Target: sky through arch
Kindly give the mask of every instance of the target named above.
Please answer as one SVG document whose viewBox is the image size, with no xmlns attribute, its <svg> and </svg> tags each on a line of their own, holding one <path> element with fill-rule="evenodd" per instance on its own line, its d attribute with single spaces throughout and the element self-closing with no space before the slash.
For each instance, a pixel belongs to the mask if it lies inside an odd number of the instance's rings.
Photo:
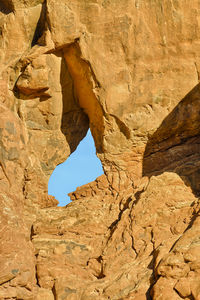
<svg viewBox="0 0 200 300">
<path fill-rule="evenodd" d="M 49 180 L 48 189 L 49 195 L 53 195 L 59 202 L 59 206 L 63 206 L 69 204 L 70 200 L 68 193 L 74 191 L 77 187 L 85 184 L 90 182 L 94 180 L 99 176 L 103 174 L 102 166 L 100 161 L 96 155 L 96 150 L 90 128 L 85 138 L 81 141 L 77 148 L 68 158 L 65 162 L 57 166 L 53 172 Z"/>
</svg>

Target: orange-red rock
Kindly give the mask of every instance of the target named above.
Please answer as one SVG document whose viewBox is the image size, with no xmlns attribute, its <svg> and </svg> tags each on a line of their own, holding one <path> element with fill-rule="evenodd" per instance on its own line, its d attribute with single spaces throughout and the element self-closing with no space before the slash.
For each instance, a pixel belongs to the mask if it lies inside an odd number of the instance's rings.
<svg viewBox="0 0 200 300">
<path fill-rule="evenodd" d="M 116 1 L 102 0 L 80 1 L 32 0 L 1 0 L 0 7 L 0 299 L 47 300 L 143 300 L 150 299 L 157 300 L 200 299 L 199 211 L 200 179 L 200 63 L 199 56 L 200 46 L 199 1 L 175 0 L 154 1 L 130 0 Z M 57 200 L 47 194 L 48 180 L 55 166 L 63 162 L 75 149 L 86 134 L 89 126 L 93 135 L 98 156 L 101 160 L 105 174 L 70 194 L 72 201 L 67 207 L 57 207 Z"/>
</svg>

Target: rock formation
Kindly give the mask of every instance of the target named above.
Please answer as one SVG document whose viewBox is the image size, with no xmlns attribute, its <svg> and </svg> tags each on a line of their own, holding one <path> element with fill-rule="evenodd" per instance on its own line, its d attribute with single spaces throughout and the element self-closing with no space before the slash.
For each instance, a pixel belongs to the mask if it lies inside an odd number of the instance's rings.
<svg viewBox="0 0 200 300">
<path fill-rule="evenodd" d="M 200 207 L 199 203 L 200 185 L 200 57 L 200 10 L 199 1 L 177 0 L 73 0 L 0 0 L 0 207 L 0 299 L 47 300 L 165 300 L 200 300 Z M 89 126 L 93 135 L 98 156 L 101 160 L 105 175 L 71 193 L 72 202 L 65 207 L 57 207 L 57 201 L 47 193 L 48 180 L 54 168 L 72 153 L 86 134 Z"/>
</svg>

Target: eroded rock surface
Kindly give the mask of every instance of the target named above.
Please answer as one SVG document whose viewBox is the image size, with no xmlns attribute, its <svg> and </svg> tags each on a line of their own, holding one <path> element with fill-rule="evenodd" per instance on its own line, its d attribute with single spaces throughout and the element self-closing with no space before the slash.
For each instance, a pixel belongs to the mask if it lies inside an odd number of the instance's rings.
<svg viewBox="0 0 200 300">
<path fill-rule="evenodd" d="M 200 61 L 199 0 L 190 1 L 94 0 L 61 0 L 1 0 L 0 7 L 0 198 L 0 268 L 0 299 L 75 300 L 161 300 L 200 299 L 200 233 L 199 229 L 200 161 Z M 93 135 L 98 156 L 101 160 L 105 174 L 70 194 L 72 202 L 65 207 L 57 207 L 57 200 L 47 194 L 48 180 L 54 168 L 72 153 L 86 134 L 89 126 Z"/>
</svg>

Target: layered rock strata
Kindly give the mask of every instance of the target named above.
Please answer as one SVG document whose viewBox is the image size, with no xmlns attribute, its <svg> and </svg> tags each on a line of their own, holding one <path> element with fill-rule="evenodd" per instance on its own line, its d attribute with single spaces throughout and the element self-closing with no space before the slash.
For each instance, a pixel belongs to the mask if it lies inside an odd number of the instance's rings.
<svg viewBox="0 0 200 300">
<path fill-rule="evenodd" d="M 76 1 L 36 0 L 1 0 L 0 7 L 0 213 L 0 267 L 0 299 L 49 300 L 143 300 L 147 299 L 160 300 L 200 299 L 200 234 L 199 230 L 200 160 L 200 87 L 199 82 L 200 66 L 199 1 L 155 0 L 146 1 L 138 0 L 111 1 L 107 0 Z M 93 135 L 98 156 L 101 160 L 105 175 L 71 193 L 72 202 L 65 207 L 57 207 L 58 201 L 48 194 L 48 180 L 55 167 L 67 159 L 87 133 L 89 127 Z"/>
</svg>

